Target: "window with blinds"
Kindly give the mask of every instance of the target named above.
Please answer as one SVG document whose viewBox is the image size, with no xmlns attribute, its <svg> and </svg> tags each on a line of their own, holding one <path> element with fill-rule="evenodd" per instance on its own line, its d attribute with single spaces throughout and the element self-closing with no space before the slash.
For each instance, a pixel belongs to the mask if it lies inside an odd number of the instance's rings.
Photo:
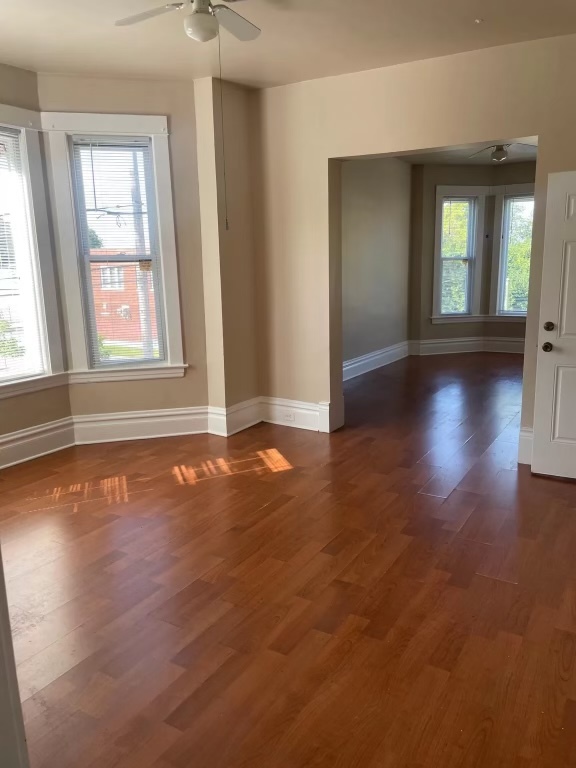
<svg viewBox="0 0 576 768">
<path fill-rule="evenodd" d="M 72 165 L 85 316 L 90 364 L 93 368 L 163 361 L 165 357 L 163 310 L 161 303 L 161 268 L 158 241 L 151 141 L 147 138 L 97 138 L 74 136 L 72 140 Z"/>
<path fill-rule="evenodd" d="M 21 131 L 0 126 L 0 384 L 11 381 L 43 374 L 47 372 L 44 318 L 39 289 L 38 266 L 35 240 L 32 227 L 32 215 L 29 198 L 28 183 L 23 162 Z"/>
</svg>

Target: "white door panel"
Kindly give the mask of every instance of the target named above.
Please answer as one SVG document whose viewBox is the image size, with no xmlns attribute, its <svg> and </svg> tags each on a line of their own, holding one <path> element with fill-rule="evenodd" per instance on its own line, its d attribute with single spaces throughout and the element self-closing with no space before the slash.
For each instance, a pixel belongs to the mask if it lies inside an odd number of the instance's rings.
<svg viewBox="0 0 576 768">
<path fill-rule="evenodd" d="M 576 172 L 550 174 L 548 188 L 540 318 L 539 345 L 537 369 L 532 470 L 537 473 L 576 478 Z M 552 329 L 545 330 L 546 322 L 554 324 Z M 550 351 L 544 351 L 550 345 Z"/>
</svg>

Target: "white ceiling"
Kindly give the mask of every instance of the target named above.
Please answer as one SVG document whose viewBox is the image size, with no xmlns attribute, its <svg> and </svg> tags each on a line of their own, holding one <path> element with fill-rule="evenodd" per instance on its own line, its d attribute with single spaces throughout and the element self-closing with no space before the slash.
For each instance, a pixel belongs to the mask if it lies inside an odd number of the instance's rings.
<svg viewBox="0 0 576 768">
<path fill-rule="evenodd" d="M 361 70 L 515 42 L 576 32 L 576 2 L 572 0 L 393 0 L 263 0 L 246 0 L 233 7 L 264 30 L 258 40 L 241 44 L 224 31 L 222 35 L 223 77 L 253 85 L 272 85 Z M 114 20 L 161 5 L 163 0 L 0 0 L 0 61 L 38 71 L 119 76 L 193 78 L 217 73 L 217 41 L 201 44 L 188 40 L 183 31 L 183 11 L 173 12 L 132 27 L 114 27 Z M 473 23 L 478 16 L 485 20 L 480 24 Z"/>
<path fill-rule="evenodd" d="M 432 151 L 425 151 L 417 153 L 402 155 L 401 159 L 412 164 L 474 165 L 491 165 L 495 164 L 491 159 L 490 155 L 495 142 L 489 141 L 481 144 L 461 146 Z M 537 139 L 533 137 L 525 137 L 519 139 L 504 141 L 508 151 L 508 158 L 504 162 L 508 164 L 518 162 L 535 162 L 537 158 Z"/>
</svg>

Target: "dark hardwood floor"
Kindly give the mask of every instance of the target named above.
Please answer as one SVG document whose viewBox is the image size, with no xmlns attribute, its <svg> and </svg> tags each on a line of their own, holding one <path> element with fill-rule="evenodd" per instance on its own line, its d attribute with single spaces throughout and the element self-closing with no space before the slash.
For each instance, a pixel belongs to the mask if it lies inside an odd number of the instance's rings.
<svg viewBox="0 0 576 768">
<path fill-rule="evenodd" d="M 0 475 L 0 521 L 22 700 L 33 768 L 456 768 L 562 768 L 576 765 L 576 484 L 534 477 L 516 462 L 521 386 L 520 356 L 477 354 L 406 359 L 346 384 L 348 427 L 331 436 L 263 424 L 228 439 L 206 436 L 78 447 L 7 470 Z"/>
</svg>

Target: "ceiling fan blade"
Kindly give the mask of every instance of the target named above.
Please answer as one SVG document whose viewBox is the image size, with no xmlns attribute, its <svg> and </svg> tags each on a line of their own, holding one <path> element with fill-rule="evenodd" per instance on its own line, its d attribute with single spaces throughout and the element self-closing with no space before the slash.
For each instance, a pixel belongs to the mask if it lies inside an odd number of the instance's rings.
<svg viewBox="0 0 576 768">
<path fill-rule="evenodd" d="M 482 148 L 468 157 L 468 159 L 470 159 L 482 153 L 495 148 L 496 145 L 490 145 L 492 146 L 487 146 Z"/>
<path fill-rule="evenodd" d="M 222 5 L 213 5 L 213 11 L 217 18 L 220 25 L 241 41 L 247 41 L 255 39 L 260 34 L 261 30 L 242 16 L 226 6 Z"/>
<path fill-rule="evenodd" d="M 130 25 L 155 17 L 174 10 L 178 10 L 184 7 L 185 3 L 172 3 L 147 11 L 119 20 L 115 22 L 115 26 L 125 26 Z"/>
</svg>

